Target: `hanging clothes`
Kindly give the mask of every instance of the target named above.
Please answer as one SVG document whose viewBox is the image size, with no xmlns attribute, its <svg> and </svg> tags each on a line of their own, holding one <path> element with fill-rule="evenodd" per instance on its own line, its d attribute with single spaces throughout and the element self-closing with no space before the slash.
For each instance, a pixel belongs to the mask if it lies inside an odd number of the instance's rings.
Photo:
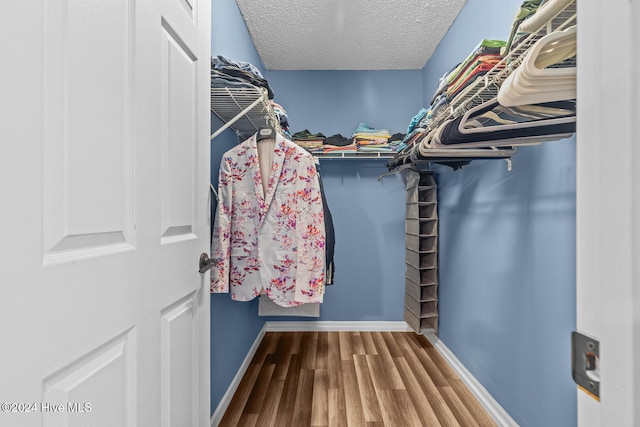
<svg viewBox="0 0 640 427">
<path fill-rule="evenodd" d="M 286 307 L 309 303 L 322 302 L 324 290 L 325 242 L 324 216 L 318 176 L 312 156 L 302 148 L 278 134 L 276 138 L 272 161 L 265 193 L 260 169 L 256 135 L 252 136 L 224 154 L 221 163 L 219 177 L 219 202 L 215 219 L 212 254 L 218 265 L 212 270 L 211 293 L 230 292 L 233 300 L 247 301 L 257 297 L 262 289 L 278 305 Z"/>
<path fill-rule="evenodd" d="M 321 176 L 319 175 L 319 182 L 324 215 L 324 222 L 326 238 L 326 247 L 325 260 L 326 264 L 325 275 L 325 285 L 332 285 L 334 282 L 335 266 L 334 262 L 335 240 L 335 231 L 332 217 L 326 198 Z M 317 166 L 318 174 L 322 173 L 321 172 L 318 164 Z"/>
</svg>

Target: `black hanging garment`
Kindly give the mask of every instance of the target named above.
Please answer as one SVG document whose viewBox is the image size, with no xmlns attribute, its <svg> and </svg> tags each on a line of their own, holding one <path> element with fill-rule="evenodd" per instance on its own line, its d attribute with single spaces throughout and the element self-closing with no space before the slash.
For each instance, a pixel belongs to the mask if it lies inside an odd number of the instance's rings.
<svg viewBox="0 0 640 427">
<path fill-rule="evenodd" d="M 327 203 L 322 182 L 319 165 L 316 166 L 319 176 L 319 182 L 321 197 L 323 205 L 326 241 L 325 245 L 326 259 L 325 284 L 328 285 L 332 285 L 333 283 L 335 269 L 334 262 L 335 234 L 332 216 Z"/>
</svg>

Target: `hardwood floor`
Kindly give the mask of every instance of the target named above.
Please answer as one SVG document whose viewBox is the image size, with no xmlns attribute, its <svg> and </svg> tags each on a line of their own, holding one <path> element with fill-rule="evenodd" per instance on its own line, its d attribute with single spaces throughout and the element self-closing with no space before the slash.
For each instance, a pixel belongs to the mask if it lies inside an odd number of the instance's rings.
<svg viewBox="0 0 640 427">
<path fill-rule="evenodd" d="M 412 332 L 267 332 L 221 421 L 220 426 L 275 426 L 279 427 L 326 426 L 403 426 L 496 426 L 493 421 L 427 339 Z"/>
</svg>

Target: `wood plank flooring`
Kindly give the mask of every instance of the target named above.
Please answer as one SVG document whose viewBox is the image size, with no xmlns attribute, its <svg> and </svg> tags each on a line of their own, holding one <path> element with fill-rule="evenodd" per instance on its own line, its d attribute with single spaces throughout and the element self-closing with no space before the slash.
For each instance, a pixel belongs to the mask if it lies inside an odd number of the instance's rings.
<svg viewBox="0 0 640 427">
<path fill-rule="evenodd" d="M 473 427 L 495 426 L 494 422 L 428 340 L 412 332 L 267 332 L 255 355 L 219 425 L 224 426 L 275 426 L 279 427 L 328 426 L 384 426 L 395 427 L 450 426 Z"/>
</svg>

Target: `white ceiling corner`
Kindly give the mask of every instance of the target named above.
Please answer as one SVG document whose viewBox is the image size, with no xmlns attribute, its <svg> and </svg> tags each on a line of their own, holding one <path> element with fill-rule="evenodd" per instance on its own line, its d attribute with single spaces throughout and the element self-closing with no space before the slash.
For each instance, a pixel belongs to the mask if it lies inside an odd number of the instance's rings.
<svg viewBox="0 0 640 427">
<path fill-rule="evenodd" d="M 465 4 L 465 0 L 241 0 L 236 0 L 263 65 L 269 70 L 410 70 L 423 68 L 425 64 Z"/>
</svg>

